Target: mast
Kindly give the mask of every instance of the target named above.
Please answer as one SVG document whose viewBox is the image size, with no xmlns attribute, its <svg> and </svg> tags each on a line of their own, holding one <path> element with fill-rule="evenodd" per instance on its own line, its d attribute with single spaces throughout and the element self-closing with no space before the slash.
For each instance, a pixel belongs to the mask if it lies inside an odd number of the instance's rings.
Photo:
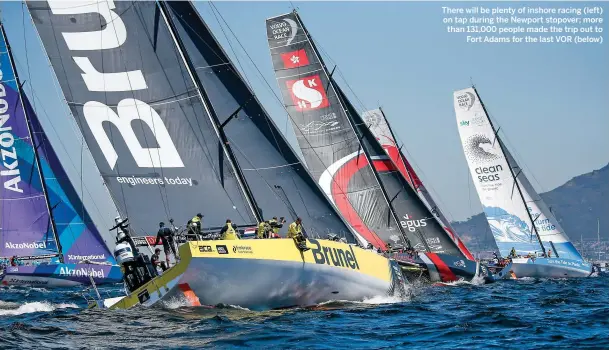
<svg viewBox="0 0 609 350">
<path fill-rule="evenodd" d="M 534 221 L 529 210 L 525 199 L 523 195 L 519 184 L 512 167 L 509 161 L 508 157 L 504 157 L 516 186 L 521 199 L 524 205 L 533 229 L 537 237 L 545 257 L 546 255 L 546 251 L 540 236 L 534 223 Z M 500 149 L 504 155 L 506 154 L 503 145 L 495 128 L 489 116 L 484 104 L 477 91 L 475 87 L 476 86 L 472 86 L 479 100 L 488 121 L 492 129 L 499 144 Z"/>
<path fill-rule="evenodd" d="M 3 23 L 0 20 L 0 30 L 6 45 L 10 63 L 15 77 L 20 103 L 23 109 L 29 136 L 32 143 L 36 165 L 38 169 L 38 173 L 41 180 L 41 185 L 51 225 L 51 227 L 58 251 L 58 256 L 60 263 L 64 262 L 63 254 L 61 244 L 57 232 L 57 230 L 53 214 L 47 192 L 46 181 L 42 172 L 42 168 L 39 157 L 37 145 L 35 144 L 35 140 L 32 133 L 32 127 L 27 109 L 25 108 L 23 91 L 22 90 L 20 81 L 8 39 Z"/>
<path fill-rule="evenodd" d="M 409 248 L 411 248 L 411 244 L 400 223 L 400 220 L 382 183 L 367 148 L 362 144 L 360 132 L 358 132 L 353 119 L 349 108 L 346 108 L 346 101 L 343 100 L 342 95 L 342 91 L 336 84 L 332 76 L 328 72 L 325 62 L 322 62 L 319 52 L 309 32 L 304 25 L 299 15 L 295 9 L 294 13 L 299 23 L 310 42 L 314 53 L 317 57 L 318 61 L 323 64 L 323 68 L 328 77 L 330 84 L 334 89 L 341 105 L 346 114 L 347 119 L 356 136 L 358 137 L 358 141 L 367 161 L 369 164 L 376 180 L 380 188 L 384 198 L 388 205 L 390 211 L 402 236 Z M 421 240 L 429 252 L 429 249 L 424 238 Z"/>
<path fill-rule="evenodd" d="M 254 216 L 258 222 L 264 221 L 250 189 L 241 170 L 237 165 L 237 160 L 229 145 L 226 135 L 223 130 L 225 123 L 221 124 L 217 115 L 212 105 L 211 101 L 198 77 L 194 72 L 195 70 L 193 65 L 189 58 L 185 53 L 186 49 L 178 34 L 172 19 L 168 12 L 164 1 L 157 1 L 158 7 L 168 27 L 171 36 L 191 79 L 195 85 L 196 90 L 206 111 L 209 116 L 215 132 L 220 142 L 222 148 L 229 161 L 229 163 L 235 174 L 237 181 Z"/>
</svg>

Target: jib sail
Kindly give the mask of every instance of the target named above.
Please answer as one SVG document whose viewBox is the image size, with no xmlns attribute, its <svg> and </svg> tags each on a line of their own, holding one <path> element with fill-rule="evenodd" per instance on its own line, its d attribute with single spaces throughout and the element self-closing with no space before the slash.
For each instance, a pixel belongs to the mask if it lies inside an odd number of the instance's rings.
<svg viewBox="0 0 609 350">
<path fill-rule="evenodd" d="M 172 1 L 166 3 L 177 29 L 178 34 L 186 48 L 186 52 L 196 68 L 196 73 L 208 95 L 221 123 L 224 132 L 265 219 L 275 216 L 293 220 L 298 216 L 302 217 L 308 236 L 325 237 L 327 233 L 334 233 L 352 242 L 356 241 L 354 236 L 331 205 L 267 113 L 261 105 L 196 10 L 189 1 Z"/>
<path fill-rule="evenodd" d="M 37 148 L 53 218 L 61 246 L 61 252 L 66 263 L 77 263 L 86 259 L 93 261 L 107 261 L 115 265 L 115 259 L 108 249 L 77 193 L 67 174 L 61 164 L 52 146 L 43 130 L 37 117 L 27 99 L 24 99 L 25 107 L 31 123 L 34 142 Z"/>
<path fill-rule="evenodd" d="M 48 202 L 32 136 L 31 126 L 26 118 L 24 107 L 25 102 L 21 98 L 20 87 L 18 83 L 4 29 L 0 22 L 2 34 L 0 41 L 0 150 L 2 157 L 0 164 L 0 257 L 9 257 L 16 256 L 23 257 L 56 256 L 59 251 Z"/>
<path fill-rule="evenodd" d="M 393 162 L 402 176 L 418 194 L 421 199 L 443 227 L 446 232 L 455 243 L 463 254 L 470 260 L 474 260 L 473 256 L 463 242 L 452 228 L 449 221 L 435 202 L 416 173 L 411 165 L 398 147 L 392 130 L 381 108 L 367 111 L 362 114 L 367 126 L 384 150 L 387 155 Z"/>
<path fill-rule="evenodd" d="M 230 218 L 238 225 L 256 222 L 257 210 L 235 172 L 236 168 L 219 140 L 203 100 L 168 26 L 167 21 L 156 2 L 70 1 L 28 2 L 29 9 L 67 101 L 114 201 L 122 214 L 128 216 L 133 227 L 148 233 L 156 231 L 158 222 L 173 218 L 179 223 L 184 223 L 198 212 L 205 213 L 204 226 L 222 226 L 226 218 Z"/>
<path fill-rule="evenodd" d="M 554 216 L 530 183 L 497 134 L 487 114 L 477 91 L 473 87 L 454 92 L 454 104 L 461 141 L 474 183 L 497 245 L 503 256 L 508 256 L 513 247 L 519 255 L 550 250 L 560 257 L 582 260 L 581 256 L 567 237 Z"/>
</svg>

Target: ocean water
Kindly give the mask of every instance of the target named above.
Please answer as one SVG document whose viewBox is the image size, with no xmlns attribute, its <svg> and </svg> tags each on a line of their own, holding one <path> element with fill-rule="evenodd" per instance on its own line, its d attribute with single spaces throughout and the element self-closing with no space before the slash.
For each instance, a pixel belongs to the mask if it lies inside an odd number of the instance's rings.
<svg viewBox="0 0 609 350">
<path fill-rule="evenodd" d="M 86 302 L 79 289 L 48 290 L 43 288 L 14 288 L 0 287 L 0 348 L 67 348 L 71 349 L 98 348 L 120 349 L 125 348 L 281 348 L 370 348 L 473 349 L 494 347 L 528 349 L 534 348 L 557 349 L 609 349 L 609 277 L 597 277 L 585 279 L 501 281 L 487 286 L 459 283 L 449 286 L 411 286 L 408 299 L 398 300 L 381 296 L 359 302 L 333 301 L 309 308 L 261 312 L 253 312 L 238 306 L 186 307 L 179 300 L 161 307 L 114 311 L 106 310 L 86 310 Z"/>
</svg>

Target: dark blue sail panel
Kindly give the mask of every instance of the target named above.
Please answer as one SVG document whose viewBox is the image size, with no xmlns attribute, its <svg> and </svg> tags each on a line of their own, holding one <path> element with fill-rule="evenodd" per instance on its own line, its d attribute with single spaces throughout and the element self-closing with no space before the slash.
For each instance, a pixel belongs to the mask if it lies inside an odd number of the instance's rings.
<svg viewBox="0 0 609 350">
<path fill-rule="evenodd" d="M 116 264 L 115 260 L 89 215 L 42 128 L 36 114 L 26 98 L 24 105 L 31 123 L 34 143 L 37 148 L 48 197 L 52 213 L 63 254 L 65 263 L 77 263 L 84 260 L 105 261 Z"/>
<path fill-rule="evenodd" d="M 28 2 L 29 9 L 67 101 L 115 203 L 123 214 L 128 216 L 137 233 L 157 231 L 158 222 L 173 218 L 179 223 L 184 223 L 198 212 L 205 213 L 204 226 L 221 226 L 228 216 L 237 224 L 255 223 L 252 207 L 248 203 L 224 154 L 205 108 L 157 3 L 138 1 L 131 2 L 93 1 L 89 3 L 57 2 L 37 2 Z"/>
<path fill-rule="evenodd" d="M 324 237 L 331 232 L 355 242 L 355 238 L 300 161 L 272 120 L 256 98 L 198 13 L 190 1 L 171 1 L 167 3 L 179 35 L 186 48 L 186 52 L 196 68 L 196 72 L 211 101 L 226 134 L 232 149 L 265 219 L 275 216 L 284 216 L 289 221 L 300 215 L 309 235 Z"/>
<path fill-rule="evenodd" d="M 45 197 L 41 179 L 41 174 L 36 161 L 34 147 L 20 98 L 15 74 L 13 71 L 7 46 L 4 36 L 0 34 L 0 151 L 2 155 L 0 162 L 0 257 L 53 255 L 58 253 L 58 248 L 55 240 L 51 223 L 51 218 Z"/>
</svg>

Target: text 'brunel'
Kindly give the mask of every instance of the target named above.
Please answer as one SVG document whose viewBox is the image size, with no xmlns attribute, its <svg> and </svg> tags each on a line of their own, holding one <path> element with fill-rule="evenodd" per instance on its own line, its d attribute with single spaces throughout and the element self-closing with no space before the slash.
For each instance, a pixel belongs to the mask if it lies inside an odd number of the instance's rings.
<svg viewBox="0 0 609 350">
<path fill-rule="evenodd" d="M 111 169 L 115 167 L 118 156 L 115 149 L 103 128 L 102 122 L 112 123 L 119 131 L 138 166 L 143 168 L 160 167 L 184 167 L 182 160 L 159 114 L 147 103 L 133 98 L 126 98 L 118 102 L 116 112 L 106 105 L 97 101 L 87 101 L 83 107 L 83 114 L 92 133 Z M 102 30 L 82 32 L 61 32 L 69 50 L 74 51 L 96 51 L 119 48 L 127 39 L 127 30 L 125 24 L 119 15 L 114 11 L 115 5 L 112 0 L 106 1 L 93 1 L 75 6 L 66 6 L 65 1 L 48 1 L 52 13 L 56 15 L 69 15 L 97 13 L 104 19 L 105 23 Z M 88 90 L 92 92 L 117 92 L 143 90 L 149 88 L 141 70 L 107 73 L 98 71 L 93 65 L 89 58 L 78 55 L 72 58 L 83 73 L 81 75 Z M 152 148 L 142 147 L 133 131 L 132 124 L 133 120 L 138 120 L 147 125 L 150 131 L 155 138 L 158 147 Z"/>
</svg>

